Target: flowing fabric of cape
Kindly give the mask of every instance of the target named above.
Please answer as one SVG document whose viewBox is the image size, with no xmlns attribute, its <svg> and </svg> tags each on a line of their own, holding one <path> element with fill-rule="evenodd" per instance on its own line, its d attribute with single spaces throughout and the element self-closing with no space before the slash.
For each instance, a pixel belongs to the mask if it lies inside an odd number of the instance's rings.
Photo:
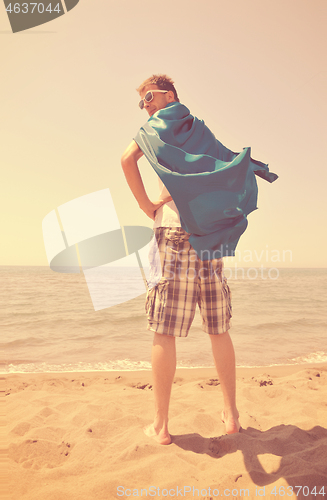
<svg viewBox="0 0 327 500">
<path fill-rule="evenodd" d="M 250 155 L 251 150 L 248 146 L 240 153 L 234 153 L 218 141 L 203 121 L 191 115 L 189 109 L 181 103 L 173 102 L 155 113 L 139 131 L 134 139 L 170 193 L 179 211 L 182 228 L 191 234 L 189 241 L 201 260 L 208 260 L 225 256 L 233 256 L 240 237 L 247 227 L 247 215 L 257 208 L 257 198 L 258 190 L 255 174 L 272 183 L 279 177 L 269 171 L 267 164 L 252 159 Z"/>
</svg>

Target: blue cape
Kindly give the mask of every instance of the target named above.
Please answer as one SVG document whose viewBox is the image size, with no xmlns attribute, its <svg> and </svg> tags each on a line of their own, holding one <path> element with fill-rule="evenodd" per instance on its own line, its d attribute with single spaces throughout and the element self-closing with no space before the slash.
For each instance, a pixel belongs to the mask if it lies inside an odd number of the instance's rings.
<svg viewBox="0 0 327 500">
<path fill-rule="evenodd" d="M 250 158 L 250 148 L 244 148 L 241 153 L 234 153 L 218 141 L 203 121 L 193 117 L 187 107 L 174 101 L 155 113 L 139 131 L 134 139 L 170 193 L 179 211 L 181 223 L 184 230 L 191 234 L 189 241 L 202 261 L 235 254 L 235 249 L 241 235 L 247 227 L 247 215 L 257 208 L 257 185 L 255 174 L 270 182 L 279 178 L 276 174 L 269 172 L 268 165 Z"/>
</svg>

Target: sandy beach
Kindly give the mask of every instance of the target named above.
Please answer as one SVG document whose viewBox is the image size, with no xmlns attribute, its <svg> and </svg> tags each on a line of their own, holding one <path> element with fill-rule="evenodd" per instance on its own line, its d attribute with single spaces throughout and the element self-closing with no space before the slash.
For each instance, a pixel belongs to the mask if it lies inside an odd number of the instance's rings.
<svg viewBox="0 0 327 500">
<path fill-rule="evenodd" d="M 296 365 L 280 367 L 237 369 L 237 396 L 242 432 L 236 435 L 225 435 L 224 425 L 219 418 L 222 405 L 222 397 L 215 369 L 199 369 L 177 370 L 174 382 L 170 409 L 170 430 L 173 441 L 170 446 L 161 446 L 143 434 L 142 428 L 152 421 L 154 407 L 150 371 L 125 372 L 11 374 L 4 377 L 6 442 L 9 452 L 8 484 L 5 480 L 2 487 L 8 486 L 8 494 L 2 498 L 18 500 L 107 500 L 132 497 L 213 499 L 217 497 L 242 498 L 297 498 L 324 499 L 322 487 L 327 495 L 327 365 Z"/>
</svg>

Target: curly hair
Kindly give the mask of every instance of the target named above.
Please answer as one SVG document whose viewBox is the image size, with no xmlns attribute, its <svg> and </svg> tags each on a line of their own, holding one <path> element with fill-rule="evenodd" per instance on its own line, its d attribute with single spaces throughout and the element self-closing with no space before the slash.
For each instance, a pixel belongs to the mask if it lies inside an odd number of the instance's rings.
<svg viewBox="0 0 327 500">
<path fill-rule="evenodd" d="M 141 85 L 136 89 L 138 93 L 141 93 L 147 85 L 152 85 L 150 84 L 156 85 L 161 90 L 173 91 L 175 101 L 179 102 L 179 100 L 176 89 L 175 88 L 173 80 L 171 78 L 164 74 L 160 74 L 158 75 L 153 75 L 144 81 L 143 81 Z"/>
</svg>

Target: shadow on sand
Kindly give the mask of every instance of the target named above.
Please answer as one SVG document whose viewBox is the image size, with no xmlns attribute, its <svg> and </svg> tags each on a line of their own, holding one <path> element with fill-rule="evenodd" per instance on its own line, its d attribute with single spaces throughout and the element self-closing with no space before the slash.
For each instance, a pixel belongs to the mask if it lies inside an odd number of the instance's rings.
<svg viewBox="0 0 327 500">
<path fill-rule="evenodd" d="M 245 467 L 254 484 L 260 487 L 266 486 L 275 482 L 283 477 L 293 489 L 294 494 L 299 490 L 295 486 L 303 486 L 298 494 L 297 499 L 323 499 L 324 495 L 318 493 L 324 486 L 324 492 L 327 497 L 327 429 L 317 426 L 307 431 L 293 425 L 280 425 L 263 432 L 254 428 L 249 427 L 236 434 L 210 438 L 205 438 L 198 434 L 172 435 L 173 443 L 180 448 L 199 454 L 205 454 L 218 459 L 225 455 L 234 453 L 240 450 L 243 454 Z M 281 457 L 279 467 L 271 473 L 267 473 L 260 462 L 259 455 L 269 454 Z M 313 489 L 317 494 L 312 494 Z M 275 498 L 279 498 L 278 494 Z"/>
</svg>

